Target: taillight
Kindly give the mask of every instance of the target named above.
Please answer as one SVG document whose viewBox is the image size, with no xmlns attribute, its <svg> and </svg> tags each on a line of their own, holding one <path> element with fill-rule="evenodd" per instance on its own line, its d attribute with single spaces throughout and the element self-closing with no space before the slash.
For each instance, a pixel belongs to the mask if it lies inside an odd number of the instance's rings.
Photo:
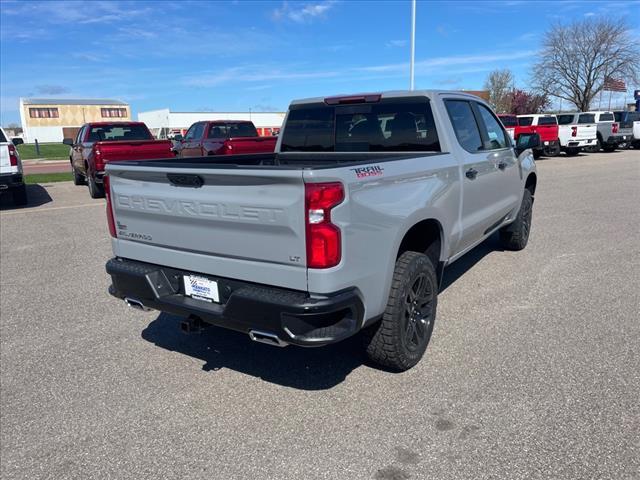
<svg viewBox="0 0 640 480">
<path fill-rule="evenodd" d="M 571 135 L 572 137 L 576 137 L 577 135 L 577 131 L 578 127 L 576 126 L 572 126 L 571 129 L 572 131 Z"/>
<path fill-rule="evenodd" d="M 341 182 L 334 182 L 330 183 L 313 183 L 305 184 L 306 232 L 307 268 L 328 268 L 338 265 L 341 259 L 341 236 L 340 229 L 335 225 L 331 223 L 331 209 L 341 203 L 344 199 L 344 188 Z"/>
<path fill-rule="evenodd" d="M 375 103 L 379 102 L 381 98 L 381 94 L 364 94 L 360 95 L 348 96 L 328 97 L 324 99 L 324 100 L 327 105 L 350 104 L 357 103 Z"/>
<path fill-rule="evenodd" d="M 15 146 L 11 144 L 8 145 L 10 164 L 12 166 L 18 166 L 18 158 Z"/>
<path fill-rule="evenodd" d="M 107 218 L 108 222 L 109 232 L 112 237 L 117 238 L 117 235 L 115 225 L 115 221 L 112 207 L 111 198 L 110 183 L 109 176 L 105 175 L 103 178 L 105 195 L 106 199 L 106 210 Z"/>
<path fill-rule="evenodd" d="M 619 125 L 617 123 L 613 123 L 612 126 L 612 132 L 613 134 L 618 133 L 618 131 Z"/>
<path fill-rule="evenodd" d="M 99 171 L 104 169 L 103 159 L 102 157 L 102 153 L 100 149 L 94 147 L 94 163 L 97 171 L 98 170 Z"/>
</svg>

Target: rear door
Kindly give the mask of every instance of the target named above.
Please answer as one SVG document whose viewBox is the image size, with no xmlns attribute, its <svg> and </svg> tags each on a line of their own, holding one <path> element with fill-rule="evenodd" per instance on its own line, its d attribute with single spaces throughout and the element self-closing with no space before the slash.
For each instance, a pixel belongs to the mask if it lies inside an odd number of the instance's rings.
<svg viewBox="0 0 640 480">
<path fill-rule="evenodd" d="M 114 249 L 117 256 L 203 273 L 302 290 L 307 288 L 304 210 L 304 187 L 301 170 L 267 170 L 198 166 L 194 164 L 187 169 L 181 167 L 135 166 L 115 163 L 108 165 L 117 233 Z"/>
<path fill-rule="evenodd" d="M 445 98 L 446 108 L 458 141 L 459 154 L 462 159 L 463 189 L 463 200 L 461 210 L 461 235 L 454 253 L 464 251 L 482 238 L 488 232 L 501 223 L 517 201 L 515 192 L 507 177 L 517 172 L 517 168 L 508 136 L 501 125 L 485 107 L 481 111 L 477 102 L 464 99 Z M 492 127 L 487 129 L 484 117 Z"/>
</svg>

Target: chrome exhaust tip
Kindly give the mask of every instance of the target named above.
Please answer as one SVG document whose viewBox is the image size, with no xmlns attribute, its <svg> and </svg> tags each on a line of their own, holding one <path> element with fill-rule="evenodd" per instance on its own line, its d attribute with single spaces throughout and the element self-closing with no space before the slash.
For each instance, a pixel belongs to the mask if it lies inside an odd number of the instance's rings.
<svg viewBox="0 0 640 480">
<path fill-rule="evenodd" d="M 249 330 L 249 336 L 253 341 L 279 347 L 287 347 L 288 343 L 280 339 L 277 335 L 267 332 L 260 331 L 256 330 Z"/>
<path fill-rule="evenodd" d="M 153 309 L 144 306 L 144 305 L 141 301 L 127 297 L 123 299 L 128 306 L 138 310 L 145 311 L 150 311 Z"/>
</svg>

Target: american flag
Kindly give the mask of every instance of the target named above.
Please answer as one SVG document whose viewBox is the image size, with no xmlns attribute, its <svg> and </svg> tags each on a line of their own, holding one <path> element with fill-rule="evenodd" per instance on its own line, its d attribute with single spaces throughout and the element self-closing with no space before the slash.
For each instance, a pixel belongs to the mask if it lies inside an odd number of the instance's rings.
<svg viewBox="0 0 640 480">
<path fill-rule="evenodd" d="M 604 83 L 603 90 L 607 91 L 622 92 L 626 92 L 627 90 L 625 82 L 622 80 L 609 77 L 605 77 Z"/>
</svg>

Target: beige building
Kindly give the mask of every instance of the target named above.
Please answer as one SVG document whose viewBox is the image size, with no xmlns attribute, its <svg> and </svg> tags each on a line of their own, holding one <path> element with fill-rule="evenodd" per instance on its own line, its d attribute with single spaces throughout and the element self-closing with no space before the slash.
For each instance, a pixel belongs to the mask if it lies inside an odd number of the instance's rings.
<svg viewBox="0 0 640 480">
<path fill-rule="evenodd" d="M 119 100 L 99 99 L 54 99 L 20 98 L 20 114 L 25 142 L 32 143 L 37 139 L 40 143 L 49 142 L 60 142 L 65 138 L 74 137 L 83 124 L 89 122 L 114 121 L 131 121 L 131 112 L 128 104 Z"/>
</svg>

